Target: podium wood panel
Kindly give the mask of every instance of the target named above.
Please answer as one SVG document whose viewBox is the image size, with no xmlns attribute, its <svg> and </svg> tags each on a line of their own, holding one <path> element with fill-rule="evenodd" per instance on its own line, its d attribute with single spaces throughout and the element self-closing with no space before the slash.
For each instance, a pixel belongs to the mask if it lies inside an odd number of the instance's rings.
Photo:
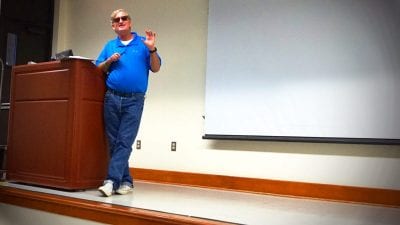
<svg viewBox="0 0 400 225">
<path fill-rule="evenodd" d="M 7 180 L 65 189 L 85 189 L 99 186 L 105 178 L 108 161 L 108 152 L 104 135 L 103 116 L 103 101 L 105 89 L 103 73 L 89 61 L 78 59 L 67 59 L 67 60 L 47 62 L 30 65 L 15 66 L 12 71 L 10 120 L 7 162 Z"/>
</svg>

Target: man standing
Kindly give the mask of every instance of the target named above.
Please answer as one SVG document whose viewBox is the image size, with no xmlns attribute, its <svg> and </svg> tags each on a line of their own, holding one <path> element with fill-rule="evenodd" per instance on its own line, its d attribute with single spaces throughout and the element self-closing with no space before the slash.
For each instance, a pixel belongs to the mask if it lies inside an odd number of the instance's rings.
<svg viewBox="0 0 400 225">
<path fill-rule="evenodd" d="M 98 190 L 105 196 L 111 196 L 114 192 L 120 194 L 127 194 L 133 190 L 133 180 L 129 172 L 129 158 L 132 151 L 132 146 L 138 132 L 144 103 L 145 94 L 147 90 L 149 71 L 156 72 L 160 71 L 161 59 L 158 54 L 155 45 L 156 34 L 150 30 L 145 30 L 145 37 L 139 36 L 136 32 L 132 32 L 132 22 L 128 12 L 123 9 L 118 9 L 111 13 L 111 24 L 112 28 L 117 35 L 115 39 L 109 41 L 102 50 L 95 64 L 104 72 L 107 73 L 106 85 L 107 89 L 104 101 L 104 112 L 105 130 L 108 140 L 110 155 L 110 160 L 108 168 L 108 173 L 103 185 Z"/>
</svg>

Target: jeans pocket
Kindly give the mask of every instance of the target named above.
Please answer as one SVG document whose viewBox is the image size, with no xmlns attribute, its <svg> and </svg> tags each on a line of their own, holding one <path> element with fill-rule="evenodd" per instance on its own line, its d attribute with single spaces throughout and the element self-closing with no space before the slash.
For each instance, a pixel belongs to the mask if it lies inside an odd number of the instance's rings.
<svg viewBox="0 0 400 225">
<path fill-rule="evenodd" d="M 112 93 L 108 91 L 106 91 L 104 98 L 104 102 L 105 104 L 110 101 L 110 98 L 112 98 Z"/>
</svg>

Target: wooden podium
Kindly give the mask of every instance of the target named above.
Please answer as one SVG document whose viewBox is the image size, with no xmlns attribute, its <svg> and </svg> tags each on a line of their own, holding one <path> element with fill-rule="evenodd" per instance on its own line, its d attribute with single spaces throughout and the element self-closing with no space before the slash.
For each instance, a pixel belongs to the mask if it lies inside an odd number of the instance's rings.
<svg viewBox="0 0 400 225">
<path fill-rule="evenodd" d="M 108 161 L 108 153 L 104 131 L 103 120 L 103 102 L 105 87 L 103 74 L 91 61 L 82 59 L 65 59 L 65 60 L 26 65 L 15 66 L 12 71 L 8 149 L 7 154 L 7 180 L 71 190 L 92 188 L 101 185 L 106 176 Z"/>
</svg>

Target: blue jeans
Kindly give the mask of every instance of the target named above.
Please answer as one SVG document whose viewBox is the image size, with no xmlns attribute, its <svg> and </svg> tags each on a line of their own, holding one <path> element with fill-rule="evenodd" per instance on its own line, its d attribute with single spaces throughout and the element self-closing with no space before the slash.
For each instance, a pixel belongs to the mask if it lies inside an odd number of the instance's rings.
<svg viewBox="0 0 400 225">
<path fill-rule="evenodd" d="M 132 186 L 133 182 L 132 178 L 129 172 L 129 158 L 131 154 L 133 143 L 137 135 L 142 115 L 145 97 L 143 93 L 137 93 L 130 97 L 123 97 L 112 94 L 109 90 L 105 93 L 104 106 L 104 114 L 105 130 L 108 141 L 110 156 L 107 178 L 105 182 L 113 182 L 114 189 L 118 189 L 121 184 L 127 184 Z"/>
</svg>

